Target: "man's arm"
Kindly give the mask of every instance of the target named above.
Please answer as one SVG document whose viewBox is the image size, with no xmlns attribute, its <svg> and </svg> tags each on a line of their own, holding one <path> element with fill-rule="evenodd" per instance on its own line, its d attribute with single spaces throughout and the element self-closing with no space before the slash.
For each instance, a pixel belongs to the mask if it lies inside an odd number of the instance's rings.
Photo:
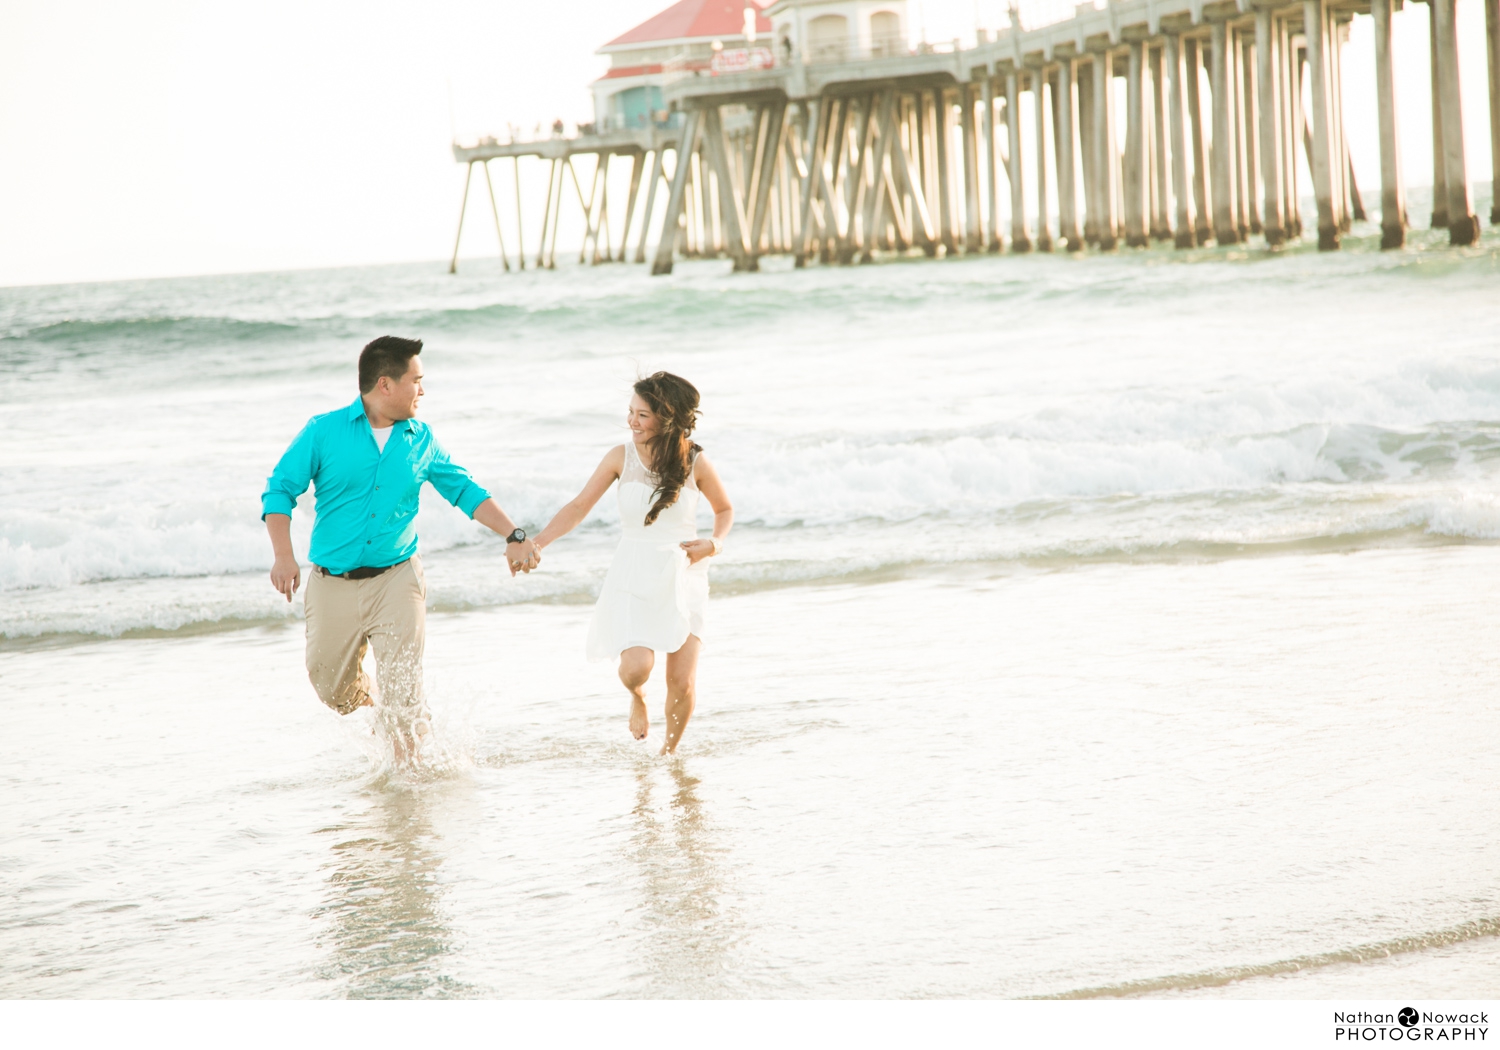
<svg viewBox="0 0 1500 1050">
<path fill-rule="evenodd" d="M 434 439 L 433 446 L 433 457 L 427 471 L 427 479 L 442 496 L 476 521 L 503 537 L 508 537 L 516 528 L 515 524 L 481 486 L 476 483 L 465 469 L 452 461 L 443 447 Z M 513 576 L 518 571 L 528 572 L 539 564 L 541 554 L 531 539 L 519 544 L 507 544 L 507 559 Z"/>
<path fill-rule="evenodd" d="M 474 511 L 472 518 L 501 536 L 508 537 L 517 526 L 492 498 L 486 498 Z M 540 563 L 540 553 L 533 539 L 529 538 L 521 543 L 507 543 L 506 554 L 513 577 L 519 571 L 528 572 Z"/>
<path fill-rule="evenodd" d="M 289 515 L 276 513 L 265 514 L 265 521 L 273 549 L 274 561 L 270 576 L 273 587 L 290 601 L 300 584 L 300 567 L 294 554 L 290 535 L 291 519 Z"/>
<path fill-rule="evenodd" d="M 313 437 L 313 425 L 310 421 L 296 437 L 278 462 L 267 482 L 262 498 L 263 517 L 272 543 L 274 561 L 270 576 L 274 588 L 290 602 L 300 583 L 300 569 L 293 551 L 290 534 L 291 513 L 297 501 L 310 485 L 315 468 L 315 445 Z"/>
</svg>

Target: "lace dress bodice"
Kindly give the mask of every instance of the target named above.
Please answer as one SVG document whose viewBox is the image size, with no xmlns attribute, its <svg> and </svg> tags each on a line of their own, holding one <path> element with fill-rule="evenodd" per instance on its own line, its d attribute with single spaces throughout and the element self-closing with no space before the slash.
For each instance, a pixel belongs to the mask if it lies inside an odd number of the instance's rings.
<svg viewBox="0 0 1500 1050">
<path fill-rule="evenodd" d="M 625 443 L 625 461 L 619 481 L 617 495 L 624 535 L 627 540 L 660 542 L 673 545 L 697 536 L 697 511 L 700 494 L 691 474 L 674 503 L 662 511 L 650 527 L 645 524 L 645 517 L 654 503 L 658 477 L 644 467 L 633 442 Z"/>
</svg>

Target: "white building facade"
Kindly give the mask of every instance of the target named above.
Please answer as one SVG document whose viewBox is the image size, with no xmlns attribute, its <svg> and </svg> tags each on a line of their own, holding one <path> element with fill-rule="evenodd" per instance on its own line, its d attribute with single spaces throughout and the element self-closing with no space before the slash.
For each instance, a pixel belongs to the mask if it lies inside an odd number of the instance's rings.
<svg viewBox="0 0 1500 1050">
<path fill-rule="evenodd" d="M 798 62 L 817 64 L 906 54 L 910 51 L 906 0 L 776 0 L 765 11 L 772 24 L 777 64 Z"/>
</svg>

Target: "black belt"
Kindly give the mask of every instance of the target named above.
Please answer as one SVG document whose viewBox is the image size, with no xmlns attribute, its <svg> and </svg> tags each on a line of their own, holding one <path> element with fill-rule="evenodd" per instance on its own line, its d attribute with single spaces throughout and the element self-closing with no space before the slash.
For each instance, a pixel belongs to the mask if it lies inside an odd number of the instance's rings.
<svg viewBox="0 0 1500 1050">
<path fill-rule="evenodd" d="M 318 567 L 318 571 L 322 576 L 356 581 L 361 580 L 376 578 L 393 569 L 405 564 L 411 559 L 406 559 L 393 565 L 382 567 L 359 567 L 343 573 L 333 573 L 323 567 Z"/>
</svg>

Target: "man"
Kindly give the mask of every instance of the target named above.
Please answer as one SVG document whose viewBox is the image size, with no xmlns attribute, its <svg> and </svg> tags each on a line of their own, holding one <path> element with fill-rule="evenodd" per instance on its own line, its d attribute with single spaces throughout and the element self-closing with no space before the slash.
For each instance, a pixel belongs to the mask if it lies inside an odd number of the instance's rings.
<svg viewBox="0 0 1500 1050">
<path fill-rule="evenodd" d="M 541 560 L 538 549 L 464 469 L 453 463 L 426 425 L 414 419 L 422 393 L 421 341 L 385 336 L 368 343 L 359 357 L 359 396 L 348 407 L 313 417 L 292 442 L 268 480 L 262 499 L 263 515 L 274 552 L 271 584 L 290 601 L 302 579 L 290 538 L 291 512 L 310 484 L 315 488 L 316 516 L 309 553 L 313 566 L 305 593 L 307 673 L 320 700 L 342 715 L 375 703 L 361 661 L 373 644 L 382 698 L 377 712 L 392 742 L 398 764 L 410 760 L 430 730 L 422 686 L 426 588 L 419 557 L 415 522 L 422 483 L 429 481 L 446 500 L 506 539 L 511 573 L 531 571 Z"/>
</svg>

